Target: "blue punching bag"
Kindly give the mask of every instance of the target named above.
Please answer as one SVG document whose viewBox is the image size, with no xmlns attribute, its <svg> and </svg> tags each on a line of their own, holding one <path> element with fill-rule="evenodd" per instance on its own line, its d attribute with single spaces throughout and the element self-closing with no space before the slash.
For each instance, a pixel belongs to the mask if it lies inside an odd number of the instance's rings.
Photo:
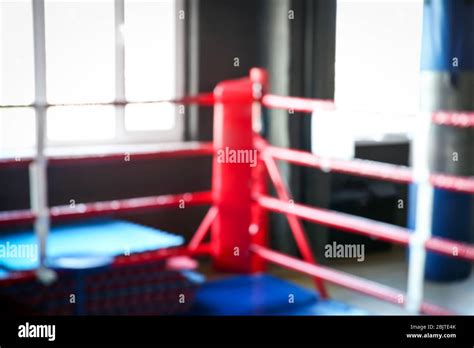
<svg viewBox="0 0 474 348">
<path fill-rule="evenodd" d="M 421 108 L 425 113 L 442 110 L 451 111 L 459 110 L 464 111 L 474 110 L 474 0 L 425 0 L 424 7 L 421 67 Z M 474 130 L 470 128 L 457 128 L 445 126 L 432 125 L 430 132 L 430 170 L 434 172 L 467 176 L 474 175 Z M 473 220 L 472 215 L 472 195 L 435 189 L 434 194 L 432 229 L 431 235 L 469 243 L 472 239 Z M 434 281 L 453 281 L 467 278 L 471 271 L 471 263 L 432 253 L 427 253 L 425 278 Z M 408 222 L 409 228 L 414 229 L 416 210 L 416 185 L 412 185 L 410 189 Z"/>
</svg>

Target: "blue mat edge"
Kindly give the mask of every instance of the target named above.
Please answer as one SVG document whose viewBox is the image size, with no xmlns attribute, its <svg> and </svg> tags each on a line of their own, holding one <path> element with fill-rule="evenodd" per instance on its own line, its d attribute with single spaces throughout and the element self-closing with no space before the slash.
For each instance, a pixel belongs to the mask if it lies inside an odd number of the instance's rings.
<svg viewBox="0 0 474 348">
<path fill-rule="evenodd" d="M 265 316 L 300 316 L 323 315 L 371 315 L 369 312 L 352 306 L 343 302 L 331 299 L 327 300 L 323 300 L 316 291 L 304 288 L 291 282 L 263 273 L 253 275 L 245 275 L 231 276 L 206 282 L 202 284 L 196 295 L 195 302 L 188 315 L 195 316 L 256 316 L 260 315 Z M 273 307 L 263 310 L 256 310 L 249 305 L 250 311 L 229 309 L 222 307 L 217 296 L 211 294 L 210 298 L 207 298 L 206 292 L 212 292 L 212 287 L 218 287 L 230 282 L 248 281 L 249 279 L 257 282 L 261 282 L 265 283 L 269 282 L 284 287 L 288 287 L 294 291 L 297 289 L 300 293 L 308 295 L 308 301 L 304 301 L 295 306 L 290 309 L 281 307 Z"/>
<path fill-rule="evenodd" d="M 177 235 L 151 227 L 124 220 L 116 219 L 99 218 L 97 219 L 84 220 L 60 224 L 56 225 L 51 228 L 51 235 L 58 233 L 64 233 L 65 230 L 90 226 L 97 228 L 102 225 L 106 226 L 110 224 L 119 224 L 129 228 L 139 229 L 143 232 L 150 233 L 154 233 L 158 236 L 162 236 L 167 239 L 166 245 L 162 246 L 149 245 L 148 247 L 133 251 L 138 253 L 170 247 L 181 246 L 184 242 L 184 237 Z M 5 276 L 5 272 L 26 271 L 36 269 L 35 265 L 30 265 L 26 266 L 21 264 L 23 262 L 14 259 L 2 258 L 0 256 L 0 280 Z M 10 243 L 10 240 L 20 240 L 24 238 L 28 239 L 29 238 L 34 237 L 34 229 L 21 229 L 23 230 L 11 231 L 5 231 L 0 236 L 0 245 L 11 245 L 15 245 L 15 243 Z M 121 254 L 114 253 L 113 255 L 109 254 L 109 256 L 115 257 Z M 37 245 L 36 241 L 31 245 Z M 37 261 L 31 261 L 32 263 Z M 15 268 L 15 263 L 17 264 Z"/>
</svg>

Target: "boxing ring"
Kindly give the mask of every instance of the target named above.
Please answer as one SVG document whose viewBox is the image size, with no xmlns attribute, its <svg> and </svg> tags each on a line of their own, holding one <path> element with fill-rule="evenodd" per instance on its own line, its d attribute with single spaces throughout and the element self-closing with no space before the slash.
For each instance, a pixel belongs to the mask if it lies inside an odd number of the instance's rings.
<svg viewBox="0 0 474 348">
<path fill-rule="evenodd" d="M 255 274 L 264 272 L 269 263 L 313 277 L 317 292 L 322 299 L 330 298 L 325 283 L 330 283 L 406 308 L 409 312 L 437 315 L 454 313 L 449 310 L 423 301 L 423 281 L 426 251 L 469 261 L 474 261 L 474 245 L 431 236 L 431 210 L 433 187 L 474 194 L 474 177 L 460 177 L 428 172 L 426 162 L 420 154 L 414 168 L 358 159 L 346 160 L 322 157 L 308 152 L 272 146 L 253 129 L 263 108 L 276 108 L 305 113 L 316 113 L 335 109 L 334 101 L 279 96 L 268 94 L 267 76 L 265 70 L 253 68 L 248 77 L 220 82 L 213 92 L 172 100 L 150 102 L 166 102 L 181 105 L 201 105 L 214 107 L 214 137 L 212 143 L 188 143 L 179 148 L 163 151 L 131 153 L 130 157 L 135 161 L 152 159 L 205 156 L 212 156 L 212 191 L 196 192 L 79 204 L 74 207 L 66 206 L 48 207 L 46 203 L 47 184 L 45 175 L 47 166 L 66 165 L 73 163 L 123 161 L 123 153 L 68 157 L 47 157 L 44 153 L 44 125 L 37 123 L 39 139 L 36 158 L 0 159 L 0 167 L 30 167 L 32 210 L 0 212 L 0 227 L 22 224 L 34 224 L 40 253 L 38 270 L 12 273 L 8 278 L 0 280 L 0 284 L 35 277 L 44 278 L 48 271 L 46 247 L 50 222 L 57 222 L 124 213 L 149 212 L 165 209 L 177 209 L 184 201 L 187 206 L 206 206 L 210 207 L 187 246 L 165 248 L 115 257 L 112 263 L 117 266 L 138 263 L 142 260 L 165 260 L 173 256 L 210 257 L 215 269 L 232 273 Z M 277 161 L 282 161 L 319 170 L 405 184 L 417 183 L 418 187 L 416 230 L 412 230 L 348 214 L 305 205 L 295 202 L 278 169 Z M 407 292 L 320 265 L 313 254 L 301 220 L 409 247 L 410 253 Z M 270 212 L 283 214 L 287 217 L 292 234 L 301 255 L 301 259 L 270 249 L 268 245 L 268 216 Z M 474 127 L 474 113 L 437 112 L 425 119 L 425 126 L 431 122 L 449 127 Z M 223 159 L 217 154 L 226 149 L 256 154 L 256 165 Z M 44 111 L 53 105 L 37 101 L 33 106 L 43 114 L 38 120 L 44 120 Z M 420 138 L 427 138 L 427 127 L 418 127 Z M 426 152 L 426 143 L 418 142 L 418 152 L 422 154 Z M 276 197 L 269 195 L 269 182 L 274 186 Z M 127 103 L 114 102 L 106 105 L 123 106 Z"/>
</svg>

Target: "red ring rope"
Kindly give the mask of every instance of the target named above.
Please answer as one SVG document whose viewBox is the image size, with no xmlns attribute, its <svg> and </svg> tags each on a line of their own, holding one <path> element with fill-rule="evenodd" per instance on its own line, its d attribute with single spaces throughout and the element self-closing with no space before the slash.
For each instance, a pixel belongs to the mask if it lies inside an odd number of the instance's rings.
<svg viewBox="0 0 474 348">
<path fill-rule="evenodd" d="M 474 128 L 474 112 L 446 112 L 440 111 L 442 112 L 435 112 L 432 116 L 432 122 L 436 124 L 461 128 Z"/>
</svg>

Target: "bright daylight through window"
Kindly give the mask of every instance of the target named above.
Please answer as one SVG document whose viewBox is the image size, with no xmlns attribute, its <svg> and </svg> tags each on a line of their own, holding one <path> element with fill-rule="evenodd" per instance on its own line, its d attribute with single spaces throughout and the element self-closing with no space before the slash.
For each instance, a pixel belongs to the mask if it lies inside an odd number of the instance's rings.
<svg viewBox="0 0 474 348">
<path fill-rule="evenodd" d="M 140 102 L 167 99 L 175 96 L 176 82 L 176 21 L 174 1 L 125 1 L 122 10 L 117 10 L 115 0 L 88 1 L 45 0 L 46 61 L 46 85 L 48 102 L 61 104 L 78 103 L 110 102 L 122 99 L 116 94 L 122 80 L 126 101 Z M 47 147 L 98 144 L 148 143 L 181 140 L 181 125 L 176 116 L 176 107 L 168 104 L 132 104 L 121 110 L 112 106 L 65 106 L 49 107 L 47 114 Z M 34 102 L 34 57 L 33 50 L 34 38 L 31 0 L 0 0 L 0 104 L 29 105 Z M 35 144 L 35 114 L 33 108 L 22 107 L 0 110 L 0 155 L 9 154 L 13 151 L 31 151 Z M 125 62 L 118 66 L 117 61 Z"/>
</svg>

